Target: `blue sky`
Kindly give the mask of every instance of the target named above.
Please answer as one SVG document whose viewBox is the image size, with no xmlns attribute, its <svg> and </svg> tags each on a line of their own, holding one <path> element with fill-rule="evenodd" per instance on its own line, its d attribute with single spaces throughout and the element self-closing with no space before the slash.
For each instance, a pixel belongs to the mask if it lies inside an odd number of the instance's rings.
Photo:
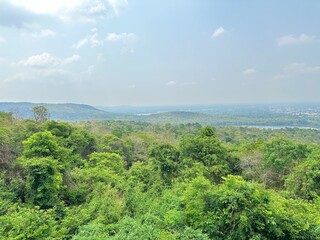
<svg viewBox="0 0 320 240">
<path fill-rule="evenodd" d="M 312 0 L 307 1 L 289 0 L 278 1 L 228 0 L 164 0 L 160 1 L 132 0 L 0 0 L 0 101 L 64 102 L 85 103 L 95 105 L 154 105 L 287 102 L 320 102 L 320 1 Z"/>
</svg>

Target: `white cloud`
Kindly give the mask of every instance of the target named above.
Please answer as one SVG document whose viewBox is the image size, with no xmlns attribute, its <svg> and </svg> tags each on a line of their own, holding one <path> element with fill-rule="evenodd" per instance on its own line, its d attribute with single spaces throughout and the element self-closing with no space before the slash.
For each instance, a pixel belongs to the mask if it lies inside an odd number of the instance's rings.
<svg viewBox="0 0 320 240">
<path fill-rule="evenodd" d="M 91 44 L 89 45 L 93 48 L 98 46 L 102 46 L 103 45 L 103 41 L 99 39 L 98 38 L 98 29 L 94 28 L 92 29 L 91 30 L 91 34 L 84 38 L 78 41 L 77 43 L 73 44 L 72 48 L 79 49 L 83 47 L 87 44 Z"/>
<path fill-rule="evenodd" d="M 135 51 L 134 47 L 133 46 L 136 42 L 139 39 L 137 35 L 133 33 L 128 33 L 124 32 L 122 33 L 111 33 L 107 34 L 106 39 L 106 41 L 111 42 L 121 42 L 123 45 L 120 52 L 121 54 L 134 53 Z"/>
<path fill-rule="evenodd" d="M 59 18 L 63 20 L 72 21 L 84 20 L 93 22 L 100 18 L 102 18 L 114 15 L 119 15 L 121 9 L 127 6 L 128 4 L 127 0 L 62 0 L 41 0 L 43 1 L 35 0 L 9 0 L 9 2 L 13 4 L 24 8 L 32 12 L 39 14 L 48 14 Z"/>
<path fill-rule="evenodd" d="M 123 32 L 125 33 L 109 33 L 106 38 L 106 40 L 112 42 L 116 42 L 121 41 L 125 43 L 132 43 L 139 39 L 138 38 L 134 33 L 129 33 Z"/>
<path fill-rule="evenodd" d="M 33 37 L 38 38 L 54 37 L 57 35 L 55 32 L 49 29 L 45 29 L 43 30 L 39 31 L 41 32 L 36 32 L 32 34 Z"/>
<path fill-rule="evenodd" d="M 168 86 L 173 86 L 177 84 L 175 81 L 170 81 L 165 84 Z"/>
<path fill-rule="evenodd" d="M 128 4 L 127 0 L 82 0 L 82 3 L 76 7 L 70 10 L 68 15 L 72 15 L 77 16 L 87 21 L 93 21 L 93 22 L 100 18 L 109 17 L 113 15 L 119 15 L 121 9 L 127 6 Z M 64 16 L 64 18 L 68 18 L 68 16 Z"/>
<path fill-rule="evenodd" d="M 41 69 L 37 71 L 33 70 L 31 70 L 17 73 L 10 77 L 5 79 L 4 83 L 17 82 L 43 82 L 45 81 L 46 83 L 50 82 L 55 84 L 58 83 L 62 83 L 66 81 L 69 77 L 70 74 L 66 71 L 62 69 Z"/>
<path fill-rule="evenodd" d="M 72 56 L 64 59 L 63 61 L 62 59 L 62 64 L 68 64 L 72 63 L 77 62 L 80 60 L 80 56 L 76 54 Z"/>
<path fill-rule="evenodd" d="M 65 21 L 85 21 L 94 22 L 99 19 L 116 15 L 119 15 L 121 9 L 127 6 L 128 2 L 125 0 L 67 0 L 41 0 L 43 1 L 35 0 L 9 0 L 9 2 L 17 6 L 19 6 L 37 14 L 48 14 L 55 17 L 59 18 Z"/>
<path fill-rule="evenodd" d="M 113 41 L 113 42 L 117 41 L 121 39 L 121 34 L 111 33 L 109 33 L 106 38 L 107 41 Z"/>
<path fill-rule="evenodd" d="M 55 67 L 55 66 L 68 64 L 79 61 L 80 60 L 80 56 L 78 55 L 74 55 L 68 58 L 63 59 L 56 57 L 55 57 L 50 54 L 45 52 L 45 53 L 40 54 L 38 55 L 34 55 L 25 60 L 21 60 L 19 63 L 21 65 L 27 67 L 45 68 L 48 67 Z"/>
<path fill-rule="evenodd" d="M 40 67 L 55 66 L 60 64 L 61 63 L 61 59 L 56 57 L 53 57 L 51 54 L 47 53 L 41 53 L 43 54 L 35 55 L 34 55 L 25 60 L 20 61 L 20 64 L 24 66 L 31 67 Z"/>
<path fill-rule="evenodd" d="M 69 21 L 80 20 L 90 22 L 94 22 L 99 19 L 115 14 L 109 4 L 107 0 L 82 0 L 82 3 L 78 6 L 72 9 L 69 9 L 63 17 L 62 15 L 62 19 L 69 20 Z"/>
<path fill-rule="evenodd" d="M 91 14 L 99 14 L 103 13 L 107 11 L 107 7 L 101 2 L 100 1 L 96 1 L 95 4 L 95 5 L 90 6 L 88 10 L 88 13 Z"/>
<path fill-rule="evenodd" d="M 278 46 L 293 45 L 297 45 L 310 43 L 316 38 L 313 36 L 309 36 L 305 34 L 302 34 L 298 36 L 290 35 L 283 36 L 279 38 L 278 38 L 277 42 Z"/>
<path fill-rule="evenodd" d="M 279 74 L 274 76 L 273 79 L 277 80 L 286 79 L 290 77 L 305 75 L 320 74 L 320 66 L 310 66 L 304 63 L 292 63 L 283 67 L 283 73 Z"/>
<path fill-rule="evenodd" d="M 72 45 L 72 48 L 79 49 L 81 48 L 88 43 L 89 39 L 88 41 L 88 38 L 84 38 L 80 40 L 76 43 Z"/>
<path fill-rule="evenodd" d="M 307 64 L 303 63 L 293 63 L 289 64 L 284 67 L 284 71 L 288 73 L 300 74 L 309 73 L 320 73 L 320 66 L 308 66 Z"/>
<path fill-rule="evenodd" d="M 119 10 L 122 8 L 126 7 L 128 5 L 128 1 L 126 0 L 109 0 L 108 2 L 110 6 L 111 6 L 113 10 L 116 15 L 119 15 Z"/>
<path fill-rule="evenodd" d="M 55 1 L 49 0 L 40 0 L 42 1 L 36 0 L 9 0 L 9 2 L 15 5 L 23 7 L 33 12 L 41 14 L 54 14 L 58 12 L 63 9 L 71 9 L 79 5 L 84 1 L 82 0 L 67 0 L 69 1 L 63 0 L 53 0 Z"/>
<path fill-rule="evenodd" d="M 222 27 L 220 27 L 214 31 L 211 37 L 214 38 L 216 38 L 224 34 L 225 33 L 225 29 Z"/>
<path fill-rule="evenodd" d="M 247 76 L 255 74 L 257 72 L 256 69 L 250 68 L 249 69 L 245 69 L 245 70 L 241 72 L 241 74 Z"/>
</svg>

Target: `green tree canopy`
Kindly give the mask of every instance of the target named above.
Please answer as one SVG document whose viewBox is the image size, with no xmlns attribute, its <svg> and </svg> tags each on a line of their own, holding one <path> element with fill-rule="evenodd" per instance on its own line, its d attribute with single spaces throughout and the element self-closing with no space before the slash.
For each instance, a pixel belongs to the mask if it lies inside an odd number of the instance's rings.
<svg viewBox="0 0 320 240">
<path fill-rule="evenodd" d="M 318 150 L 309 156 L 307 160 L 302 162 L 293 169 L 291 174 L 286 178 L 285 182 L 286 189 L 293 194 L 293 196 L 299 197 L 308 200 L 312 200 L 318 198 L 320 195 L 320 151 Z"/>
</svg>

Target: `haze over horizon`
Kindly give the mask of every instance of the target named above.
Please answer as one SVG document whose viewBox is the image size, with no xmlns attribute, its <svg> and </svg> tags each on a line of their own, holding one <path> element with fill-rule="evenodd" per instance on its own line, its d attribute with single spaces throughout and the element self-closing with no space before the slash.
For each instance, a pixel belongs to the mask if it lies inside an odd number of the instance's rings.
<svg viewBox="0 0 320 240">
<path fill-rule="evenodd" d="M 254 1 L 180 0 L 171 1 L 123 0 L 41 0 L 0 0 L 0 101 L 31 102 L 61 102 L 84 103 L 96 106 L 135 105 L 176 105 L 199 104 L 256 103 L 297 102 L 320 102 L 320 27 L 320 1 Z"/>
</svg>

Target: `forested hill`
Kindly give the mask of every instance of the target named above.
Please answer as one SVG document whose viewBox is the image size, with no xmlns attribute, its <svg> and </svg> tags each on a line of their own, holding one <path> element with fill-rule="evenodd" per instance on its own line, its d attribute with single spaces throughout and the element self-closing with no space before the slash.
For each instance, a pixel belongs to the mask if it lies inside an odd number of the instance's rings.
<svg viewBox="0 0 320 240">
<path fill-rule="evenodd" d="M 0 111 L 7 112 L 12 112 L 16 117 L 23 118 L 33 118 L 32 108 L 36 106 L 43 106 L 47 108 L 50 116 L 50 119 L 59 120 L 74 121 L 79 120 L 108 119 L 122 119 L 126 118 L 124 114 L 120 114 L 107 112 L 96 108 L 92 106 L 83 104 L 65 103 L 58 104 L 42 103 L 18 102 L 17 103 L 13 102 L 0 102 Z"/>
<path fill-rule="evenodd" d="M 277 130 L 237 127 L 203 127 L 199 124 L 154 124 L 143 122 L 121 121 L 81 121 L 77 122 L 47 121 L 41 123 L 34 120 L 15 119 L 12 114 L 0 112 L 0 239 L 37 239 L 81 240 L 90 239 L 123 240 L 188 240 L 192 239 L 203 240 L 266 239 L 315 240 L 320 239 L 320 140 L 318 131 L 310 129 L 281 129 Z"/>
</svg>

